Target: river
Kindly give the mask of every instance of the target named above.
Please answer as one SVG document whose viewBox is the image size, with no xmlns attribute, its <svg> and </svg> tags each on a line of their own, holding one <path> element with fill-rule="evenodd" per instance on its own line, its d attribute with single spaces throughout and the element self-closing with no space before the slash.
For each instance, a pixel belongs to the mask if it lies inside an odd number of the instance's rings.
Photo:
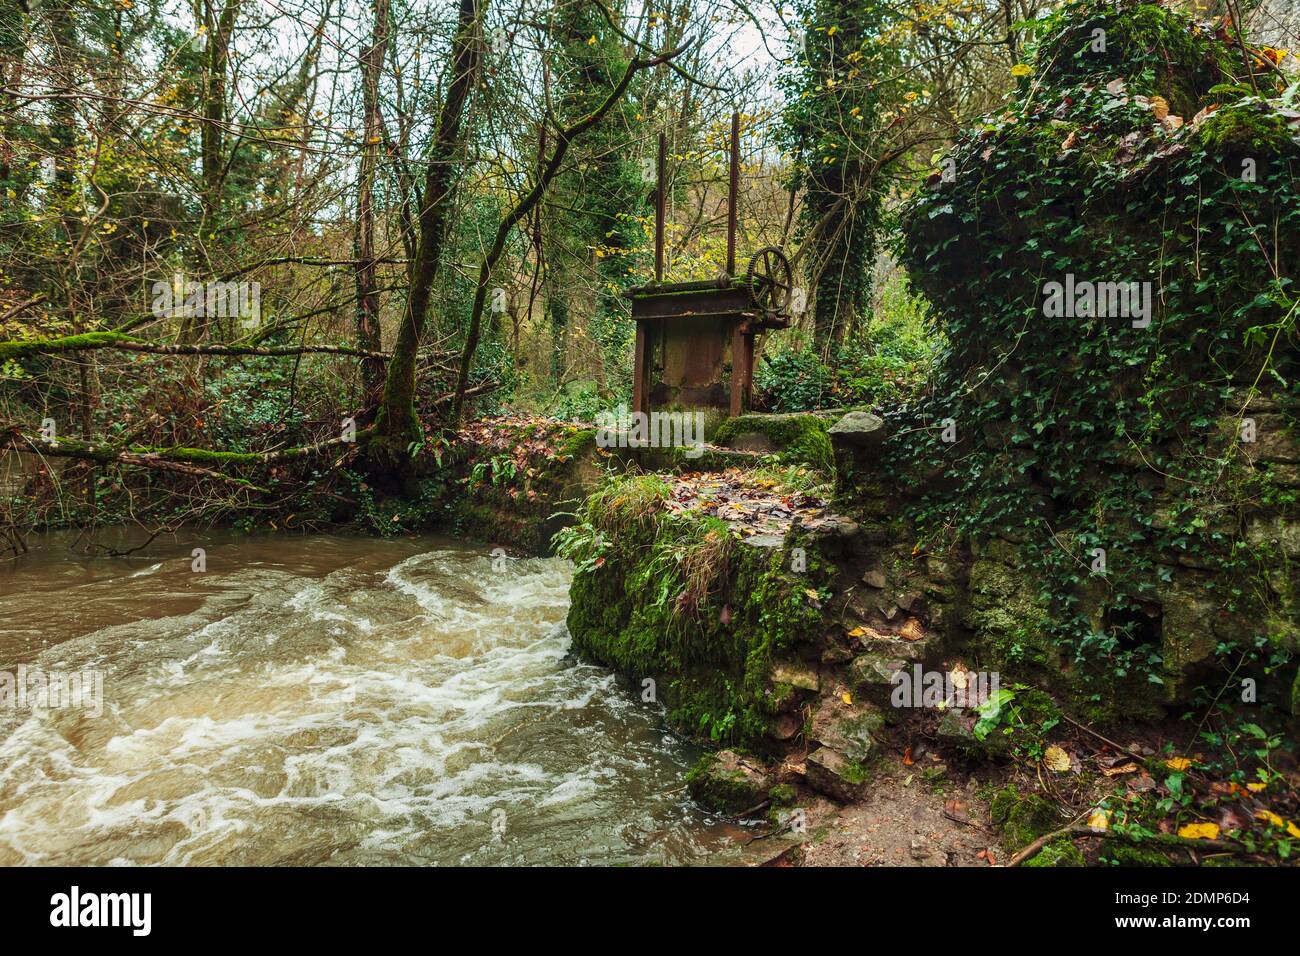
<svg viewBox="0 0 1300 956">
<path fill-rule="evenodd" d="M 44 674 L 99 673 L 103 710 L 96 716 L 92 680 L 75 707 L 0 706 L 0 864 L 325 865 L 673 864 L 727 861 L 745 837 L 735 826 L 711 820 L 688 799 L 682 778 L 697 753 L 663 729 L 662 716 L 604 670 L 572 659 L 564 623 L 570 568 L 562 559 L 495 559 L 487 547 L 436 537 L 391 540 L 323 535 L 248 536 L 213 532 L 165 538 L 128 557 L 86 557 L 71 550 L 72 534 L 49 534 L 21 558 L 0 563 L 0 673 Z M 100 540 L 118 546 L 144 536 L 117 534 Z M 205 570 L 195 570 L 195 548 L 202 548 Z"/>
</svg>

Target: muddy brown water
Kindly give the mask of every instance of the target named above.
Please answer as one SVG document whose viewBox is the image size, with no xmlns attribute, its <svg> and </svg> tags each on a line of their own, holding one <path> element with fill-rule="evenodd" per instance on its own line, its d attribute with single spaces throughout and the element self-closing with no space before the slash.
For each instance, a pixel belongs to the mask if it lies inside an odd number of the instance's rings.
<svg viewBox="0 0 1300 956">
<path fill-rule="evenodd" d="M 570 569 L 561 559 L 494 559 L 487 547 L 434 536 L 390 541 L 330 536 L 245 537 L 215 532 L 157 540 L 147 550 L 126 558 L 86 557 L 70 550 L 70 534 L 33 540 L 30 554 L 0 564 L 0 674 L 94 672 L 103 675 L 101 715 L 90 692 L 73 707 L 0 706 L 0 864 L 447 864 L 718 863 L 732 858 L 745 835 L 705 815 L 683 792 L 684 772 L 697 754 L 664 730 L 661 713 L 619 684 L 611 672 L 574 660 L 564 625 Z M 192 570 L 196 546 L 206 553 L 206 572 Z"/>
</svg>

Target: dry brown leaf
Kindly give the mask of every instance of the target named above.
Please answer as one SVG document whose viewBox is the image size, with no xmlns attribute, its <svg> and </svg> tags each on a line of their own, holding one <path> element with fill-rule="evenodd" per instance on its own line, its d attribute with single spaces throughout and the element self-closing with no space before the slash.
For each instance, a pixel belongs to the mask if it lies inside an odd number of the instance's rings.
<svg viewBox="0 0 1300 956">
<path fill-rule="evenodd" d="M 1070 756 L 1060 746 L 1053 744 L 1048 747 L 1044 754 L 1043 763 L 1050 770 L 1057 772 L 1068 772 L 1071 768 Z"/>
<path fill-rule="evenodd" d="M 1136 763 L 1130 763 L 1122 766 L 1107 768 L 1102 768 L 1101 772 L 1107 777 L 1114 777 L 1138 771 L 1139 767 Z"/>
</svg>

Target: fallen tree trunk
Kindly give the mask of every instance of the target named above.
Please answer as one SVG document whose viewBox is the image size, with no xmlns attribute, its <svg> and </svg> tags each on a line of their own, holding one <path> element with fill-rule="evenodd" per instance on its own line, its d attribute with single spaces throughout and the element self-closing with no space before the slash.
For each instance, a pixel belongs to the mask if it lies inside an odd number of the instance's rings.
<svg viewBox="0 0 1300 956">
<path fill-rule="evenodd" d="M 193 344 L 166 344 L 153 342 L 117 332 L 101 331 L 48 339 L 35 339 L 0 342 L 0 361 L 26 358 L 38 355 L 63 353 L 99 349 L 112 349 L 154 354 L 183 356 L 194 355 L 233 356 L 295 356 L 309 354 L 336 354 L 371 359 L 389 359 L 388 353 L 371 351 L 347 346 L 317 345 L 257 346 Z"/>
<path fill-rule="evenodd" d="M 290 448 L 258 452 L 229 452 L 180 446 L 165 448 L 115 447 L 111 445 L 64 439 L 49 441 L 27 435 L 13 428 L 0 443 L 0 449 L 25 445 L 34 451 L 47 456 L 72 458 L 108 464 L 125 464 L 190 474 L 236 480 L 203 466 L 264 466 L 299 460 L 347 445 L 358 445 L 369 439 L 374 429 L 359 430 L 355 434 Z"/>
</svg>

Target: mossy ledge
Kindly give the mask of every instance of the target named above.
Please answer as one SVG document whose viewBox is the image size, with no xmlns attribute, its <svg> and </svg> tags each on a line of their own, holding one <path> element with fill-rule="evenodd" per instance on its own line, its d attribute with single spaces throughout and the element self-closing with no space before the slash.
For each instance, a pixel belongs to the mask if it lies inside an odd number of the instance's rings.
<svg viewBox="0 0 1300 956">
<path fill-rule="evenodd" d="M 833 570 L 808 546 L 798 562 L 792 561 L 795 536 L 741 539 L 724 521 L 690 512 L 674 513 L 664 507 L 671 493 L 667 484 L 652 475 L 610 477 L 586 501 L 575 525 L 557 535 L 558 551 L 575 562 L 568 625 L 577 651 L 626 675 L 642 693 L 665 705 L 669 724 L 685 732 L 761 751 L 769 749 L 768 731 L 776 715 L 794 712 L 808 690 L 774 678 L 774 669 L 784 661 L 796 672 L 801 651 L 810 650 L 821 630 L 820 588 L 828 584 Z"/>
</svg>

